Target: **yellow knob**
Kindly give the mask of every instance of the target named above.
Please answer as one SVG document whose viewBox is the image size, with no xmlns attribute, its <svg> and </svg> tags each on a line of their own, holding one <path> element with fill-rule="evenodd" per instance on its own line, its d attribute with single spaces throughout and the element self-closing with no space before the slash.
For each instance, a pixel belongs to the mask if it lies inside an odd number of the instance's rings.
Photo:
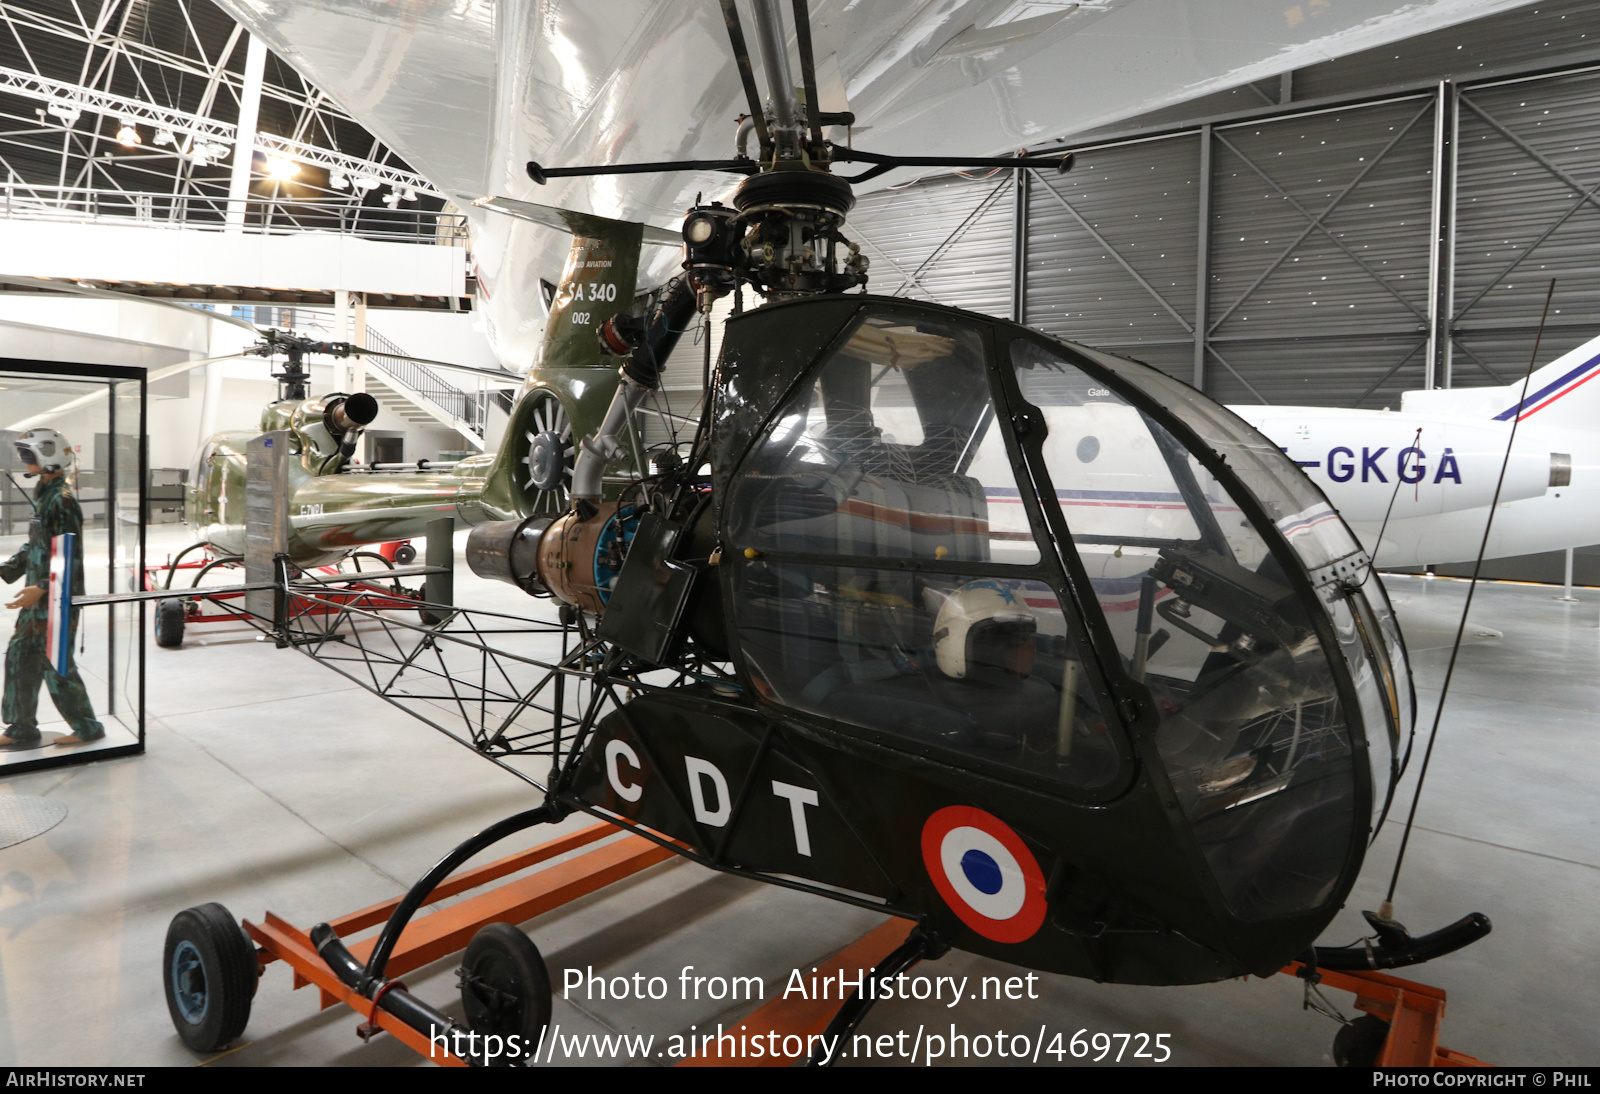
<svg viewBox="0 0 1600 1094">
<path fill-rule="evenodd" d="M 935 558 L 939 560 L 946 558 L 949 552 L 947 546 L 940 545 L 935 548 Z"/>
<path fill-rule="evenodd" d="M 760 552 L 754 548 L 746 548 L 743 553 L 747 559 L 755 559 L 760 557 Z"/>
</svg>

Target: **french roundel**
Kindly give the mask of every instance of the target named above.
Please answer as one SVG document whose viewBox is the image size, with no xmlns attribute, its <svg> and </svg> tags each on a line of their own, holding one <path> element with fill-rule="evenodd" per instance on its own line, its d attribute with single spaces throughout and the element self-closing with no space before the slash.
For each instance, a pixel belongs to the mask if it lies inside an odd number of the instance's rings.
<svg viewBox="0 0 1600 1094">
<path fill-rule="evenodd" d="M 1032 937 L 1043 923 L 1047 909 L 1044 877 L 1032 853 L 1010 827 L 986 811 L 968 806 L 948 806 L 932 814 L 924 824 L 921 841 L 924 864 L 938 892 L 963 923 L 986 938 L 1003 943 L 1018 943 Z"/>
</svg>

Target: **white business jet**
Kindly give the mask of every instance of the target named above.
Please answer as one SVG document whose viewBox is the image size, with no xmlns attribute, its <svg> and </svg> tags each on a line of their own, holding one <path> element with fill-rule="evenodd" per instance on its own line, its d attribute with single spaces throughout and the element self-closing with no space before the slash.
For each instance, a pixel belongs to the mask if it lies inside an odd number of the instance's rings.
<svg viewBox="0 0 1600 1094">
<path fill-rule="evenodd" d="M 1400 566 L 1470 561 L 1476 558 L 1514 424 L 1516 433 L 1485 558 L 1549 551 L 1600 543 L 1600 389 L 1587 384 L 1600 374 L 1600 339 L 1594 338 L 1533 372 L 1522 400 L 1523 385 L 1410 391 L 1404 394 L 1398 411 L 1362 411 L 1320 407 L 1230 406 L 1287 452 L 1324 491 L 1381 565 Z"/>
</svg>

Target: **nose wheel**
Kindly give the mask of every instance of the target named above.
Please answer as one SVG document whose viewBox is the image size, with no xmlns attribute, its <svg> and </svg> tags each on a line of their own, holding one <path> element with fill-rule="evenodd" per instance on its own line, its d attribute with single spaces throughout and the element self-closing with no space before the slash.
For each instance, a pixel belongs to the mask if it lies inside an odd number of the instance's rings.
<svg viewBox="0 0 1600 1094">
<path fill-rule="evenodd" d="M 523 489 L 530 502 L 531 515 L 557 515 L 567 510 L 575 453 L 570 422 L 558 397 L 550 391 L 539 391 L 530 396 L 533 404 L 523 433 L 528 446 L 524 461 Z"/>
<path fill-rule="evenodd" d="M 259 977 L 259 967 L 254 946 L 240 925 L 222 904 L 208 903 L 179 912 L 168 927 L 163 959 L 165 993 L 171 1019 L 181 1039 L 191 1050 L 201 1053 L 216 1052 L 237 1038 L 246 1027 Z"/>
</svg>

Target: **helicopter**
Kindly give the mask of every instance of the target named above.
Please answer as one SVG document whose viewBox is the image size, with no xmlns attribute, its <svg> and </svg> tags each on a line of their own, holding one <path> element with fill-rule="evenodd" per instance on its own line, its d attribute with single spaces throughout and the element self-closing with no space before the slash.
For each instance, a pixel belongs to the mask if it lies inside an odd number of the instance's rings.
<svg viewBox="0 0 1600 1094">
<path fill-rule="evenodd" d="M 625 680 L 626 700 L 591 718 L 556 752 L 543 803 L 457 846 L 407 892 L 363 963 L 326 923 L 310 932 L 319 953 L 342 982 L 421 1032 L 458 1026 L 385 975 L 385 962 L 409 919 L 449 871 L 500 838 L 583 811 L 644 835 L 703 865 L 915 921 L 911 938 L 873 971 L 875 980 L 955 949 L 1097 982 L 1174 986 L 1273 973 L 1295 959 L 1326 968 L 1398 968 L 1449 953 L 1489 933 L 1481 914 L 1415 938 L 1384 909 L 1366 914 L 1378 942 L 1354 947 L 1315 946 L 1350 891 L 1406 754 L 1416 710 L 1404 642 L 1370 558 L 1328 500 L 1283 451 L 1232 412 L 1154 368 L 986 315 L 866 292 L 869 267 L 846 233 L 853 183 L 900 165 L 1069 170 L 1071 157 L 888 157 L 831 143 L 818 102 L 803 0 L 794 5 L 803 94 L 794 95 L 777 4 L 754 5 L 769 95 L 762 101 L 734 2 L 722 4 L 758 151 L 720 161 L 526 168 L 534 183 L 577 174 L 714 169 L 743 177 L 728 201 L 696 202 L 682 221 L 683 274 L 633 306 L 607 308 L 633 280 L 645 227 L 496 197 L 484 204 L 573 232 L 573 247 L 547 322 L 547 357 L 529 377 L 500 451 L 456 466 L 438 496 L 472 524 L 465 555 L 475 573 L 557 601 L 563 619 L 596 635 L 595 681 Z M 643 449 L 637 424 L 681 335 L 730 293 L 736 300 L 715 361 L 704 338 L 704 406 L 691 437 Z M 324 454 L 365 411 L 354 395 L 305 400 L 287 415 Z M 849 1034 L 874 998 L 860 989 L 827 1034 Z M 502 1008 L 496 1032 L 538 1035 L 523 1024 L 539 1005 Z M 329 547 L 353 543 L 357 514 Z M 850 161 L 869 165 L 853 178 L 832 170 Z"/>
</svg>

